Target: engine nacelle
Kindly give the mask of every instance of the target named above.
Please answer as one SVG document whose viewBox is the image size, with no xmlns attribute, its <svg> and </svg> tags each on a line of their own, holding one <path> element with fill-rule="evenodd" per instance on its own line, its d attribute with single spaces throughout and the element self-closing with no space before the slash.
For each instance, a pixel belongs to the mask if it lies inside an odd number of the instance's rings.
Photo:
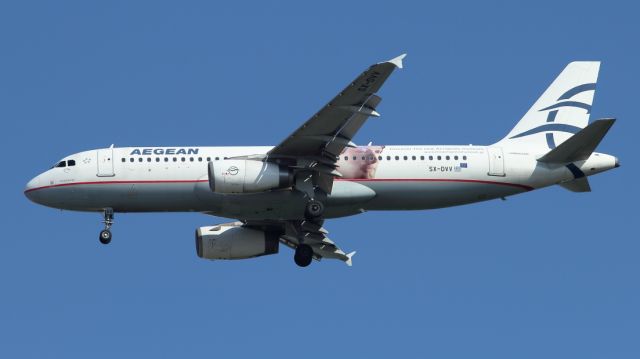
<svg viewBox="0 0 640 359">
<path fill-rule="evenodd" d="M 197 254 L 200 258 L 211 259 L 243 259 L 278 253 L 279 247 L 279 238 L 280 234 L 275 232 L 267 232 L 257 229 L 242 227 L 241 223 L 237 222 L 212 226 L 201 227 L 196 230 L 196 248 Z"/>
<path fill-rule="evenodd" d="M 208 176 L 210 189 L 216 193 L 252 193 L 284 188 L 293 186 L 293 175 L 291 170 L 287 167 L 272 163 L 252 160 L 222 160 L 224 161 L 209 162 L 208 167 Z"/>
</svg>

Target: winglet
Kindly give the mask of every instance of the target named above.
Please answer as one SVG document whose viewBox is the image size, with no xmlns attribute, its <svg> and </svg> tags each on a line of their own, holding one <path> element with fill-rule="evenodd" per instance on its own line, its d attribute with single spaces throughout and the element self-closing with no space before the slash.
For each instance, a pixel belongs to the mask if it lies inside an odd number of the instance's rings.
<svg viewBox="0 0 640 359">
<path fill-rule="evenodd" d="M 354 251 L 347 254 L 346 253 L 347 260 L 345 262 L 350 268 L 352 265 L 352 258 L 356 253 L 356 251 Z"/>
<path fill-rule="evenodd" d="M 407 55 L 406 53 L 389 60 L 385 62 L 390 63 L 401 69 L 403 68 L 403 64 L 402 61 L 406 56 Z"/>
</svg>

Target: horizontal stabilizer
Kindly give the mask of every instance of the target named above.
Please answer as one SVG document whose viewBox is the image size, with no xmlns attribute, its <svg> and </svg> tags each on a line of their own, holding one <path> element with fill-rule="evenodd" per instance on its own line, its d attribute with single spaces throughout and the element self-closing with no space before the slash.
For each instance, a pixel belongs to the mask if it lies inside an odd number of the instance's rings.
<svg viewBox="0 0 640 359">
<path fill-rule="evenodd" d="M 589 157 L 604 137 L 615 121 L 615 119 L 602 119 L 593 122 L 584 128 L 539 159 L 537 160 L 543 163 L 562 164 L 585 160 Z"/>
<path fill-rule="evenodd" d="M 568 182 L 560 183 L 560 187 L 561 186 L 566 189 L 573 192 L 591 192 L 590 184 L 589 183 L 587 177 L 581 177 Z"/>
</svg>

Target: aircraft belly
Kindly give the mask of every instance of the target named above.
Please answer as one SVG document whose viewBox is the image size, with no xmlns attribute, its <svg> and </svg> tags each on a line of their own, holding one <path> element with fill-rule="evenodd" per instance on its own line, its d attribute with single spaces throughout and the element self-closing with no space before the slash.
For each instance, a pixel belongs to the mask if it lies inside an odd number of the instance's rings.
<svg viewBox="0 0 640 359">
<path fill-rule="evenodd" d="M 206 182 L 200 181 L 166 183 L 118 183 L 65 186 L 46 189 L 48 197 L 56 204 L 52 207 L 74 210 L 97 211 L 109 207 L 118 212 L 204 212 L 223 217 L 242 219 L 301 219 L 307 199 L 300 191 L 281 190 L 247 194 L 219 194 L 211 192 Z M 402 210 L 439 208 L 498 198 L 523 192 L 525 189 L 512 186 L 481 182 L 431 181 L 417 180 L 389 181 L 380 180 L 372 181 L 336 181 L 332 195 L 327 198 L 325 217 L 332 218 L 353 215 L 369 210 Z"/>
<path fill-rule="evenodd" d="M 412 210 L 441 208 L 493 199 L 524 192 L 525 189 L 509 186 L 484 183 L 466 182 L 417 181 L 389 182 L 379 181 L 366 183 L 366 185 L 376 192 L 377 196 L 366 204 L 365 210 Z"/>
<path fill-rule="evenodd" d="M 93 184 L 87 185 L 79 184 L 72 186 L 46 189 L 48 198 L 56 198 L 56 207 L 65 209 L 89 211 L 98 211 L 109 207 L 118 212 L 162 212 L 185 211 L 201 211 L 201 204 L 193 194 L 193 183 L 110 183 L 108 184 Z M 73 200 L 74 196 L 71 194 L 75 191 L 82 193 L 82 200 Z"/>
</svg>

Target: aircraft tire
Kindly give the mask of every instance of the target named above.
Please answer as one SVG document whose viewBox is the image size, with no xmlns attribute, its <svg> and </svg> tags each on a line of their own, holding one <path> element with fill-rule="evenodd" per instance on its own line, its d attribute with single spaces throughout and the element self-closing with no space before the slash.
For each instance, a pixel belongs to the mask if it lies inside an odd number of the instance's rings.
<svg viewBox="0 0 640 359">
<path fill-rule="evenodd" d="M 310 265 L 312 261 L 313 257 L 313 251 L 310 246 L 305 244 L 301 244 L 296 248 L 294 256 L 294 260 L 297 265 L 301 267 L 306 267 Z"/>
<path fill-rule="evenodd" d="M 105 229 L 100 232 L 99 239 L 100 242 L 105 245 L 110 243 L 112 238 L 112 234 L 110 231 L 110 230 Z"/>
<path fill-rule="evenodd" d="M 305 213 L 305 218 L 308 219 L 313 219 L 318 218 L 322 216 L 324 212 L 324 204 L 321 202 L 317 200 L 311 200 L 306 204 Z"/>
</svg>

